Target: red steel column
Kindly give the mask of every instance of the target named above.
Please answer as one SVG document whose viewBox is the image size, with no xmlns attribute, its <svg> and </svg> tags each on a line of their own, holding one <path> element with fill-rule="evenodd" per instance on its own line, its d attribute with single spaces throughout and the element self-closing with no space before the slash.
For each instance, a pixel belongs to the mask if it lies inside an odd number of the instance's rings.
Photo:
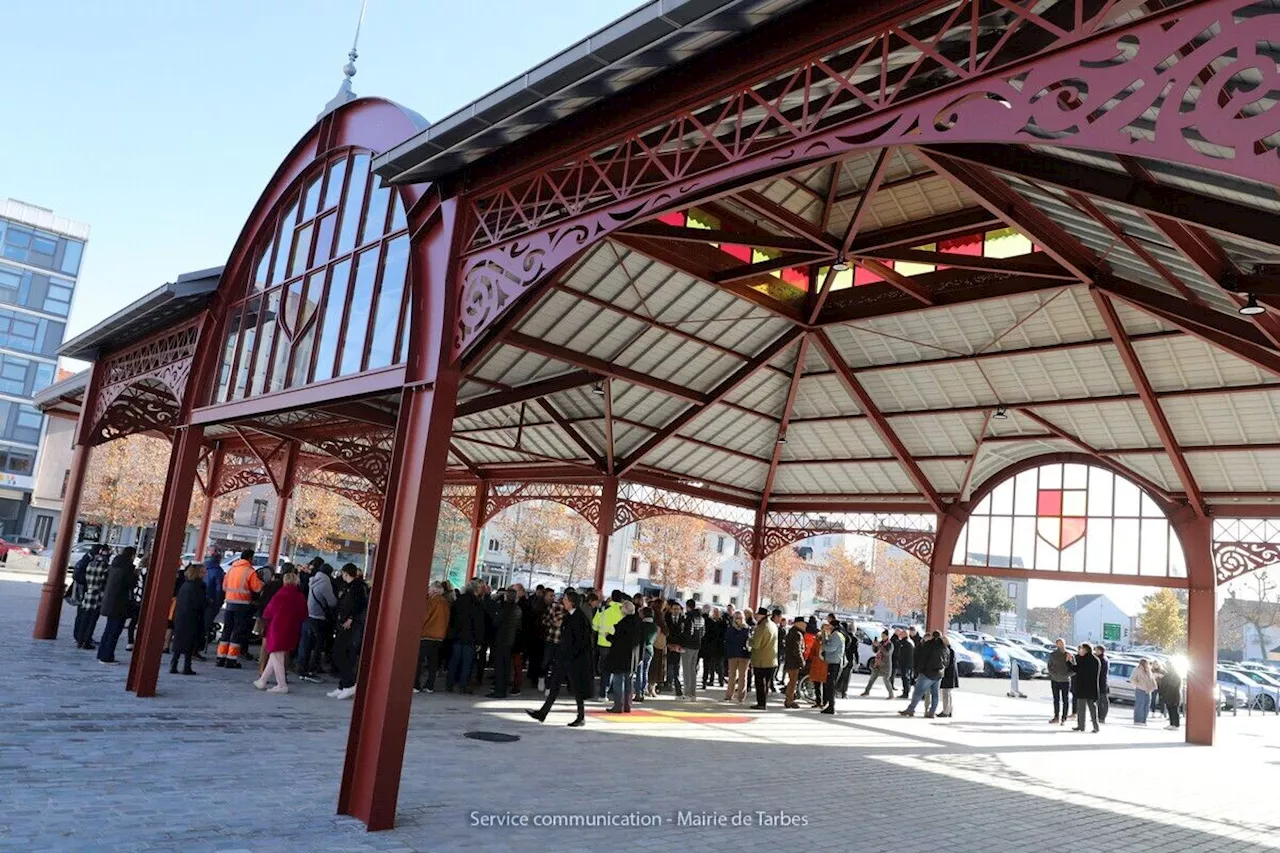
<svg viewBox="0 0 1280 853">
<path fill-rule="evenodd" d="M 201 562 L 206 555 L 210 544 L 208 540 L 214 504 L 216 500 L 218 487 L 221 476 L 224 452 L 222 442 L 218 442 L 209 458 L 209 464 L 206 476 L 205 499 L 199 531 L 196 541 L 196 553 L 198 558 Z"/>
<path fill-rule="evenodd" d="M 954 550 L 964 523 L 964 517 L 950 513 L 939 514 L 933 552 L 930 560 L 927 610 L 925 629 L 946 631 L 948 622 L 948 610 L 951 587 L 950 569 L 954 561 Z"/>
<path fill-rule="evenodd" d="M 1186 677 L 1186 743 L 1212 746 L 1215 740 L 1216 710 L 1214 695 L 1216 679 L 1217 631 L 1216 579 L 1212 556 L 1212 518 L 1191 517 L 1176 524 L 1185 555 L 1189 585 L 1188 596 L 1188 649 L 1189 671 Z"/>
<path fill-rule="evenodd" d="M 398 476 L 392 485 L 395 491 L 394 513 L 383 517 L 388 534 L 378 560 L 385 558 L 375 586 L 357 684 L 357 696 L 339 800 L 339 812 L 357 817 L 374 831 L 393 827 L 409 719 L 412 682 L 417 658 L 419 629 L 425 608 L 430 567 L 443 493 L 445 470 L 456 400 L 457 373 L 442 371 L 433 388 L 419 387 L 405 390 L 397 433 Z"/>
<path fill-rule="evenodd" d="M 281 489 L 277 493 L 277 505 L 274 519 L 269 552 L 269 563 L 273 571 L 279 560 L 285 525 L 287 521 L 287 508 L 293 492 L 298 447 L 297 443 L 291 443 L 289 447 L 285 473 Z"/>
<path fill-rule="evenodd" d="M 179 426 L 175 432 L 167 479 L 158 519 L 156 541 L 151 553 L 135 644 L 126 685 L 140 698 L 154 696 L 162 653 L 168 613 L 176 571 L 179 565 L 203 436 L 203 426 Z"/>
<path fill-rule="evenodd" d="M 613 530 L 617 503 L 618 483 L 617 477 L 604 477 L 602 485 L 602 494 L 597 528 L 598 538 L 596 563 L 593 588 L 603 596 L 609 543 Z"/>
<path fill-rule="evenodd" d="M 749 593 L 747 597 L 748 606 L 753 611 L 759 607 L 761 589 L 762 567 L 764 548 L 764 537 L 766 517 L 763 512 L 757 511 L 750 554 L 749 581 Z"/>
<path fill-rule="evenodd" d="M 37 613 L 33 634 L 34 639 L 56 640 L 61 613 L 70 551 L 75 534 L 85 478 L 91 454 L 90 433 L 95 425 L 91 422 L 99 390 L 102 369 L 94 363 L 90 368 L 76 428 L 75 446 L 59 523 L 59 528 Z"/>
<path fill-rule="evenodd" d="M 481 548 L 481 540 L 487 495 L 487 484 L 483 481 L 476 487 L 475 504 L 470 522 L 471 526 L 465 581 L 470 581 L 476 576 Z"/>
</svg>

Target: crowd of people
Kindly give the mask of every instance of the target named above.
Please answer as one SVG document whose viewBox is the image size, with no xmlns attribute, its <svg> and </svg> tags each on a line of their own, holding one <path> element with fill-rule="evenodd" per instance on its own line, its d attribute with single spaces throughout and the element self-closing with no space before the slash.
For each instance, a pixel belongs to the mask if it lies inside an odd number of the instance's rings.
<svg viewBox="0 0 1280 853">
<path fill-rule="evenodd" d="M 442 671 L 445 691 L 470 694 L 483 685 L 490 670 L 488 698 L 504 699 L 541 684 L 545 702 L 529 715 L 543 722 L 566 683 L 578 711 L 570 726 L 584 725 L 586 701 L 605 700 L 610 713 L 629 714 L 635 705 L 666 692 L 677 701 L 697 700 L 700 689 L 723 700 L 766 710 L 771 695 L 779 694 L 784 708 L 810 707 L 835 715 L 837 698 L 846 699 L 851 672 L 861 664 L 856 633 L 834 615 L 786 618 L 780 608 L 744 610 L 615 590 L 603 601 L 596 592 L 538 586 L 530 593 L 519 582 L 499 591 L 475 579 L 458 590 L 445 581 L 430 584 L 421 630 L 414 693 L 434 693 Z M 287 694 L 289 670 L 303 681 L 320 683 L 325 672 L 338 677 L 330 698 L 345 699 L 353 696 L 370 591 L 359 568 L 347 562 L 338 573 L 320 557 L 296 567 L 287 563 L 271 574 L 253 565 L 253 551 L 245 551 L 224 570 L 217 551 L 211 548 L 203 564 L 186 565 L 175 580 L 165 643 L 172 674 L 196 675 L 192 661 L 205 661 L 221 613 L 221 630 L 216 639 L 216 667 L 239 670 L 248 659 L 251 636 L 262 638 L 255 688 Z M 955 652 L 943 631 L 920 633 L 914 627 L 888 631 L 872 641 L 864 698 L 881 682 L 888 699 L 909 699 L 900 716 L 950 718 L 959 681 Z M 105 545 L 87 552 L 75 566 L 67 596 L 78 607 L 73 635 L 79 649 L 97 649 L 98 661 L 113 665 L 121 631 L 128 629 L 128 649 L 132 645 L 147 573 L 131 547 L 112 556 Z M 1104 645 L 1082 644 L 1074 655 L 1060 638 L 1048 660 L 1056 726 L 1076 718 L 1075 731 L 1099 731 L 1109 714 L 1108 662 Z M 1150 712 L 1165 713 L 1171 730 L 1178 728 L 1182 680 L 1176 669 L 1143 659 L 1130 679 L 1135 689 L 1134 723 L 1145 726 Z M 92 639 L 101 617 L 107 618 L 98 641 Z"/>
<path fill-rule="evenodd" d="M 1104 644 L 1081 643 L 1074 655 L 1069 651 L 1063 639 L 1059 637 L 1048 659 L 1048 670 L 1053 698 L 1054 714 L 1050 725 L 1065 725 L 1073 716 L 1076 720 L 1075 732 L 1086 731 L 1086 712 L 1095 734 L 1106 721 L 1110 708 L 1109 663 Z M 1164 667 L 1158 662 L 1142 658 L 1130 678 L 1135 693 L 1133 723 L 1145 727 L 1150 712 L 1164 713 L 1168 720 L 1167 729 L 1175 730 L 1180 727 L 1180 710 L 1182 698 L 1182 677 L 1175 667 Z"/>
</svg>

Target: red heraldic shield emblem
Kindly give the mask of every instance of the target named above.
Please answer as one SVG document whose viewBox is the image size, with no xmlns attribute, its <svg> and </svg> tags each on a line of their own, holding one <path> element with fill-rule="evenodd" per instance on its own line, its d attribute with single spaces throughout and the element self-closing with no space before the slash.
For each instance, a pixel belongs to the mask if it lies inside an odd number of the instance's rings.
<svg viewBox="0 0 1280 853">
<path fill-rule="evenodd" d="M 1086 510 L 1086 489 L 1039 489 L 1037 499 L 1037 535 L 1056 550 L 1064 550 L 1085 537 L 1087 525 Z"/>
</svg>

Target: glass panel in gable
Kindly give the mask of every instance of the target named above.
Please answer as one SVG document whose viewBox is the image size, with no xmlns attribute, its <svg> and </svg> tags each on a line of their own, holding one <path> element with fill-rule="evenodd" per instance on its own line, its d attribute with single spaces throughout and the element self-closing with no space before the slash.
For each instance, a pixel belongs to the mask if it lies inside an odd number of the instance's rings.
<svg viewBox="0 0 1280 853">
<path fill-rule="evenodd" d="M 378 261 L 379 250 L 375 248 L 366 251 L 357 256 L 356 267 L 348 304 L 349 308 L 345 324 L 345 336 L 342 346 L 341 360 L 338 375 L 346 375 L 363 370 L 367 331 Z"/>
<path fill-rule="evenodd" d="M 347 300 L 347 290 L 351 264 L 350 260 L 345 260 L 333 265 L 327 294 L 324 300 L 324 311 L 321 317 L 313 381 L 318 382 L 333 378 L 338 342 L 341 331 L 343 314 Z"/>
<path fill-rule="evenodd" d="M 395 356 L 397 333 L 402 313 L 402 306 L 408 261 L 409 239 L 407 234 L 387 242 L 383 255 L 381 279 L 375 315 L 367 369 L 374 369 L 392 364 Z"/>
<path fill-rule="evenodd" d="M 383 184 L 375 174 L 372 178 L 373 184 L 361 232 L 360 243 L 363 244 L 379 238 L 387 232 L 385 226 L 387 215 L 387 210 L 391 193 L 390 187 Z"/>
<path fill-rule="evenodd" d="M 389 229 L 389 233 L 393 233 L 407 228 L 407 222 L 404 209 L 398 193 L 392 193 L 392 206 L 391 223 Z"/>
<path fill-rule="evenodd" d="M 355 247 L 359 229 L 369 173 L 369 154 L 356 154 L 352 160 L 351 173 L 340 213 L 341 219 L 336 254 L 340 256 L 349 252 Z"/>
<path fill-rule="evenodd" d="M 341 199 L 348 159 L 344 157 L 337 160 L 330 165 L 326 185 L 324 200 L 320 210 L 327 210 L 335 207 Z"/>
<path fill-rule="evenodd" d="M 323 216 L 318 220 L 317 225 L 314 255 L 310 266 L 317 266 L 326 262 L 332 257 L 332 248 L 334 241 L 334 231 L 337 219 L 337 214 L 332 212 Z"/>
<path fill-rule="evenodd" d="M 280 305 L 281 289 L 276 289 L 269 292 L 265 298 L 265 307 L 259 333 L 260 337 L 252 386 L 258 394 L 268 392 L 269 368 L 272 362 L 274 345 L 277 337 L 276 320 Z"/>
<path fill-rule="evenodd" d="M 1105 516 L 1110 517 L 1113 513 L 1113 499 L 1114 493 L 1113 486 L 1115 478 L 1111 473 L 1094 468 L 1090 469 L 1089 488 L 1087 499 L 1087 513 L 1090 517 Z"/>
<path fill-rule="evenodd" d="M 298 231 L 293 251 L 293 256 L 288 267 L 288 276 L 291 277 L 304 271 L 308 265 L 308 255 L 310 251 L 313 224 L 309 224 Z"/>
<path fill-rule="evenodd" d="M 307 185 L 303 195 L 303 206 L 300 221 L 304 222 L 313 217 L 318 212 L 321 190 L 321 185 L 322 175 L 316 175 Z"/>
<path fill-rule="evenodd" d="M 271 279 L 272 283 L 283 281 L 286 276 L 285 269 L 292 254 L 294 227 L 297 210 L 297 199 L 289 206 L 281 220 L 278 231 L 277 247 Z"/>
</svg>

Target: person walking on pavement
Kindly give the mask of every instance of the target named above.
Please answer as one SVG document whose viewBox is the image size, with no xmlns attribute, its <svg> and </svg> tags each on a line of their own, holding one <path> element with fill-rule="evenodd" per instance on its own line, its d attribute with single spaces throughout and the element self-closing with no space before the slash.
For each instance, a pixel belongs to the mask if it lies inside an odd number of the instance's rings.
<svg viewBox="0 0 1280 853">
<path fill-rule="evenodd" d="M 415 680 L 415 692 L 433 694 L 439 666 L 441 647 L 448 629 L 450 606 L 443 593 L 443 586 L 437 581 L 429 586 L 427 605 L 421 626 L 419 654 Z"/>
<path fill-rule="evenodd" d="M 697 674 L 700 651 L 704 640 L 706 620 L 703 613 L 694 599 L 689 599 L 686 604 L 687 608 L 681 634 L 683 651 L 682 660 L 685 692 L 688 700 L 696 700 L 698 687 Z"/>
<path fill-rule="evenodd" d="M 351 698 L 356 693 L 356 670 L 360 655 L 360 639 L 363 633 L 363 626 L 368 607 L 368 588 L 358 568 L 353 563 L 345 563 L 341 571 L 344 582 L 344 589 L 336 610 L 337 630 L 333 650 L 334 661 L 339 670 L 338 687 L 327 694 L 330 698 L 344 699 Z"/>
<path fill-rule="evenodd" d="M 952 691 L 959 688 L 959 677 L 956 662 L 956 655 L 955 650 L 948 640 L 946 645 L 947 661 L 943 676 L 940 685 L 941 711 L 934 715 L 940 718 L 952 718 L 953 704 Z"/>
<path fill-rule="evenodd" d="M 177 674 L 180 657 L 184 663 L 182 675 L 196 675 L 191 665 L 194 652 L 203 647 L 205 637 L 203 631 L 205 623 L 207 587 L 205 583 L 206 567 L 193 563 L 184 569 L 184 581 L 179 589 L 174 610 L 171 646 L 172 655 L 169 674 Z"/>
<path fill-rule="evenodd" d="M 724 701 L 735 701 L 741 704 L 745 702 L 747 675 L 750 664 L 748 646 L 750 630 L 747 626 L 743 613 L 740 611 L 733 614 L 731 623 L 725 628 L 724 647 L 729 669 L 729 674 Z"/>
<path fill-rule="evenodd" d="M 306 599 L 300 588 L 299 575 L 295 572 L 289 571 L 283 575 L 281 588 L 272 597 L 263 611 L 261 617 L 265 625 L 263 636 L 262 654 L 268 659 L 263 673 L 253 684 L 255 688 L 274 693 L 288 693 L 286 670 L 286 658 L 298 647 L 304 623 L 308 617 L 308 609 Z M 268 678 L 275 678 L 275 686 L 267 689 Z"/>
<path fill-rule="evenodd" d="M 468 582 L 464 590 L 453 603 L 450 615 L 449 634 L 452 644 L 446 676 L 446 690 L 451 693 L 455 687 L 462 693 L 472 693 L 470 683 L 476 647 L 483 641 L 485 629 L 485 617 L 479 597 L 480 591 L 480 582 L 474 579 Z"/>
<path fill-rule="evenodd" d="M 1073 657 L 1067 649 L 1063 638 L 1058 638 L 1055 642 L 1055 649 L 1050 652 L 1047 663 L 1048 674 L 1050 678 L 1054 710 L 1054 715 L 1049 724 L 1065 725 L 1070 712 L 1071 682 Z"/>
<path fill-rule="evenodd" d="M 835 623 L 828 621 L 823 623 L 821 630 L 821 644 L 819 652 L 821 659 L 827 666 L 827 675 L 826 688 L 823 694 L 825 702 L 820 713 L 832 715 L 836 713 L 835 708 L 836 688 L 845 660 L 845 651 L 846 639 Z"/>
<path fill-rule="evenodd" d="M 82 589 L 75 622 L 74 633 L 78 648 L 89 650 L 96 648 L 93 638 L 100 612 L 100 608 L 107 577 L 109 548 L 105 545 L 100 545 L 92 554 L 83 571 Z"/>
<path fill-rule="evenodd" d="M 576 590 L 567 589 L 562 599 L 564 613 L 561 623 L 557 655 L 544 704 L 537 711 L 527 710 L 527 714 L 539 722 L 544 722 L 560 691 L 562 685 L 567 678 L 574 696 L 577 712 L 575 719 L 569 723 L 569 727 L 582 727 L 585 723 L 585 697 L 593 676 L 591 667 L 592 647 L 592 628 L 580 606 L 580 597 Z"/>
<path fill-rule="evenodd" d="M 1109 709 L 1109 684 L 1108 680 L 1110 663 L 1105 654 L 1105 645 L 1099 644 L 1094 647 L 1094 653 L 1099 662 L 1099 685 L 1098 708 L 1098 724 L 1105 724 Z"/>
<path fill-rule="evenodd" d="M 868 696 L 877 679 L 882 679 L 888 693 L 886 698 L 890 700 L 896 699 L 893 683 L 893 667 L 895 647 L 890 637 L 889 630 L 884 630 L 881 635 L 879 642 L 874 644 L 875 655 L 870 665 L 870 676 L 865 689 L 860 695 L 864 697 Z"/>
<path fill-rule="evenodd" d="M 902 692 L 900 698 L 908 698 L 913 685 L 916 670 L 915 663 L 915 656 L 916 648 L 915 644 L 902 629 L 899 628 L 893 641 L 894 648 L 893 667 L 896 675 L 901 676 L 902 686 Z"/>
<path fill-rule="evenodd" d="M 263 589 L 264 583 L 253 565 L 254 550 L 249 549 L 242 552 L 240 558 L 233 562 L 224 580 L 226 618 L 218 646 L 216 667 L 239 669 L 241 652 L 246 648 L 253 621 L 253 596 Z"/>
<path fill-rule="evenodd" d="M 945 671 L 949 641 L 942 636 L 940 631 L 934 630 L 928 639 L 922 642 L 915 653 L 918 664 L 918 676 L 915 682 L 911 701 L 906 709 L 899 712 L 900 716 L 912 717 L 920 700 L 927 695 L 924 718 L 934 718 L 938 709 L 939 699 L 939 687 Z"/>
<path fill-rule="evenodd" d="M 749 640 L 751 663 L 754 674 L 756 694 L 756 703 L 752 708 L 758 710 L 765 710 L 769 691 L 778 662 L 778 628 L 769 617 L 769 611 L 762 607 L 757 610 L 757 619 Z"/>
<path fill-rule="evenodd" d="M 1085 732 L 1085 713 L 1087 708 L 1091 720 L 1093 733 L 1099 732 L 1097 703 L 1100 692 L 1101 679 L 1099 658 L 1094 655 L 1090 644 L 1084 643 L 1079 647 L 1077 656 L 1072 664 L 1072 670 L 1075 676 L 1077 723 L 1074 731 Z"/>
<path fill-rule="evenodd" d="M 796 617 L 786 633 L 784 643 L 784 657 L 783 664 L 786 674 L 786 688 L 784 704 L 784 708 L 799 708 L 799 703 L 795 700 L 800 672 L 805 662 L 805 630 L 806 626 L 803 617 Z"/>
<path fill-rule="evenodd" d="M 105 664 L 116 664 L 115 651 L 127 616 L 137 577 L 137 571 L 134 561 L 136 550 L 127 546 L 112 561 L 105 580 L 100 607 L 101 613 L 106 619 L 97 652 L 98 662 Z"/>
<path fill-rule="evenodd" d="M 223 586 L 226 574 L 221 565 L 219 552 L 216 547 L 209 546 L 204 562 L 205 603 L 204 622 L 205 636 L 201 637 L 199 651 L 203 652 L 213 639 L 213 632 L 218 615 L 222 608 L 225 598 Z"/>
<path fill-rule="evenodd" d="M 1135 693 L 1133 724 L 1142 726 L 1146 725 L 1152 699 L 1158 688 L 1158 683 L 1151 670 L 1149 660 L 1143 657 L 1131 677 Z"/>
</svg>

